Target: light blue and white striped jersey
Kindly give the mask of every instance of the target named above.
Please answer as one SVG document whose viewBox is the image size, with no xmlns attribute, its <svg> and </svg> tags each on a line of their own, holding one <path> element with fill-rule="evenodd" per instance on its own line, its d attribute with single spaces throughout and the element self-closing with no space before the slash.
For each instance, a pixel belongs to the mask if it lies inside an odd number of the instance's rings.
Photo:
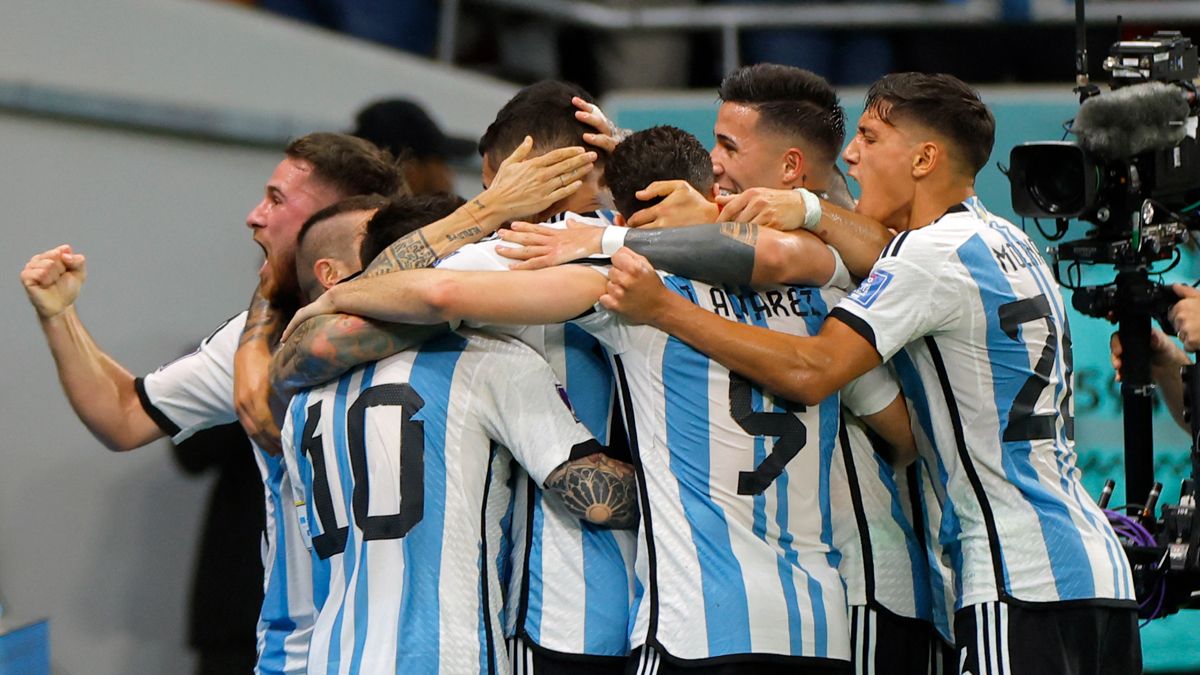
<svg viewBox="0 0 1200 675">
<path fill-rule="evenodd" d="M 510 527 L 512 542 L 512 571 L 506 603 L 506 637 L 521 636 L 530 645 L 562 654 L 602 656 L 626 656 L 630 651 L 627 626 L 633 598 L 635 531 L 594 527 L 565 511 L 557 500 L 545 500 L 539 487 L 518 467 L 515 471 L 514 504 Z M 614 386 L 611 368 L 596 340 L 577 326 L 479 326 L 480 330 L 514 336 L 537 350 L 549 363 L 559 381 L 563 383 L 578 417 L 602 444 L 608 445 L 613 415 Z M 507 271 L 512 261 L 497 254 L 496 247 L 508 245 L 497 237 L 464 247 L 438 264 L 438 268 L 471 271 Z M 568 220 L 600 228 L 612 222 L 611 211 L 579 214 L 564 211 L 543 225 L 563 228 Z"/>
<path fill-rule="evenodd" d="M 308 638 L 315 616 L 312 599 L 310 562 L 291 503 L 292 486 L 280 459 L 254 445 L 254 456 L 264 485 L 266 517 L 262 551 L 264 567 L 264 597 L 257 628 L 258 659 L 255 672 L 264 675 L 292 675 L 303 672 L 308 650 Z M 143 406 L 164 432 L 178 443 L 205 428 L 238 421 L 233 401 L 233 369 L 234 357 L 247 315 L 244 311 L 223 324 L 192 353 L 165 365 L 135 382 Z"/>
<path fill-rule="evenodd" d="M 503 673 L 508 671 L 502 626 L 503 595 L 500 574 L 501 520 L 510 502 L 506 473 L 514 455 L 540 485 L 563 461 L 601 449 L 575 416 L 547 364 L 529 347 L 517 341 L 463 331 L 353 370 L 337 380 L 294 396 L 282 431 L 289 474 L 297 490 L 295 501 L 316 560 L 312 582 L 319 607 L 308 658 L 309 673 Z"/>
<path fill-rule="evenodd" d="M 1081 486 L 1074 449 L 1070 337 L 1062 300 L 1048 268 L 1030 240 L 1011 224 L 991 214 L 973 196 L 927 227 L 899 234 L 885 250 L 869 278 L 832 313 L 871 342 L 884 360 L 892 357 L 908 398 L 923 458 L 933 473 L 942 511 L 937 535 L 956 571 L 956 608 L 1008 598 L 1028 602 L 1093 601 L 1103 604 L 1130 605 L 1134 596 L 1129 566 L 1107 519 Z"/>
<path fill-rule="evenodd" d="M 636 612 L 630 629 L 633 646 L 648 645 L 669 657 L 700 665 L 720 657 L 792 660 L 799 665 L 807 658 L 850 660 L 846 599 L 837 568 L 839 556 L 832 545 L 829 470 L 838 448 L 839 400 L 837 394 L 809 408 L 770 395 L 673 337 L 647 326 L 632 326 L 605 310 L 574 320 L 598 338 L 613 357 L 641 493 L 642 525 L 638 539 Z M 729 319 L 798 335 L 814 334 L 826 316 L 826 299 L 818 289 L 794 287 L 731 289 L 666 275 L 665 286 L 703 308 Z"/>
</svg>

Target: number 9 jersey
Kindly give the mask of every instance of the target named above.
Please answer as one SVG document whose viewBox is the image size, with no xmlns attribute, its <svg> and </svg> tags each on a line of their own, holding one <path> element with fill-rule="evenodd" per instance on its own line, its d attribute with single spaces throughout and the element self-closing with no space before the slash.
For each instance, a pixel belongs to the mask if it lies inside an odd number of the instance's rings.
<svg viewBox="0 0 1200 675">
<path fill-rule="evenodd" d="M 501 546 L 502 522 L 511 499 L 508 477 L 513 456 L 540 486 L 562 462 L 601 449 L 571 411 L 546 362 L 522 342 L 463 331 L 351 371 L 335 381 L 299 394 L 292 400 L 283 429 L 284 455 L 296 494 L 295 505 L 301 526 L 311 539 L 314 603 L 318 609 L 309 650 L 309 673 L 507 673 L 502 620 L 503 598 L 499 567 L 508 551 Z"/>
<path fill-rule="evenodd" d="M 943 511 L 938 536 L 956 570 L 957 609 L 999 599 L 1032 602 L 1091 601 L 1095 604 L 1133 607 L 1130 568 L 1107 519 L 1081 485 L 1074 451 L 1070 336 L 1062 299 L 1046 264 L 1029 239 L 1012 224 L 989 214 L 974 196 L 929 225 L 897 236 L 881 255 L 867 280 L 830 313 L 872 344 L 883 359 L 892 359 L 908 400 L 919 449 L 932 470 Z"/>
<path fill-rule="evenodd" d="M 836 394 L 809 408 L 771 395 L 668 334 L 646 326 L 631 326 L 613 313 L 598 311 L 573 321 L 595 336 L 612 355 L 641 494 L 642 518 L 637 552 L 635 605 L 631 639 L 633 647 L 646 645 L 673 661 L 700 667 L 741 660 L 799 666 L 850 661 L 846 599 L 832 542 L 829 469 L 838 446 L 839 398 Z M 798 335 L 815 334 L 826 315 L 827 299 L 819 289 L 803 287 L 741 288 L 710 285 L 664 274 L 665 287 L 707 310 L 732 320 Z"/>
</svg>

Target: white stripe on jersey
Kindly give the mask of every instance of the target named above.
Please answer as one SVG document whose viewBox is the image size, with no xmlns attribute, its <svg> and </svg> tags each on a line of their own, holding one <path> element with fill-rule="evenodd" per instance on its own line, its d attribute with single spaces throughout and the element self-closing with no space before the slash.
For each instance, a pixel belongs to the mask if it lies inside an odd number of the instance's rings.
<svg viewBox="0 0 1200 675">
<path fill-rule="evenodd" d="M 257 660 L 255 672 L 264 675 L 292 675 L 303 672 L 308 650 L 308 638 L 314 619 L 310 562 L 290 500 L 292 487 L 280 460 L 255 446 L 253 452 L 264 486 L 266 516 L 262 552 L 264 568 L 264 600 L 257 625 Z M 233 360 L 248 313 L 243 312 L 224 323 L 191 354 L 166 364 L 139 381 L 151 418 L 165 417 L 175 429 L 163 428 L 177 444 L 201 429 L 237 421 L 233 400 Z"/>
<path fill-rule="evenodd" d="M 1081 487 L 1074 453 L 1069 335 L 1062 300 L 1048 267 L 1027 237 L 1010 224 L 986 212 L 974 197 L 930 225 L 896 238 L 863 285 L 837 307 L 838 317 L 867 337 L 885 359 L 893 356 L 920 433 L 921 450 L 944 494 L 938 539 L 955 557 L 958 608 L 1008 597 L 1033 602 L 1080 600 L 1133 601 L 1130 569 L 1108 521 Z"/>
<path fill-rule="evenodd" d="M 809 410 L 770 396 L 665 333 L 643 326 L 631 326 L 605 311 L 576 320 L 614 353 L 642 496 L 643 520 L 638 546 L 637 577 L 647 596 L 639 603 L 631 644 L 652 646 L 673 657 L 694 660 L 742 654 L 765 654 L 850 660 L 848 618 L 830 528 L 828 470 L 837 446 L 839 410 L 836 395 Z M 815 333 L 826 313 L 824 296 L 815 289 L 792 287 L 737 291 L 666 276 L 666 286 L 704 308 L 730 318 L 802 335 Z"/>
<path fill-rule="evenodd" d="M 309 673 L 441 672 L 445 673 L 508 672 L 501 618 L 503 599 L 497 561 L 501 537 L 500 520 L 511 497 L 506 493 L 508 453 L 494 448 L 492 441 L 507 444 L 539 483 L 569 457 L 573 446 L 590 438 L 560 398 L 550 368 L 527 345 L 471 333 L 465 337 L 449 335 L 353 372 L 294 399 L 284 426 L 285 453 L 298 490 L 296 501 L 312 506 L 316 516 L 310 523 L 314 551 L 329 563 L 328 595 L 319 610 L 308 661 Z"/>
</svg>

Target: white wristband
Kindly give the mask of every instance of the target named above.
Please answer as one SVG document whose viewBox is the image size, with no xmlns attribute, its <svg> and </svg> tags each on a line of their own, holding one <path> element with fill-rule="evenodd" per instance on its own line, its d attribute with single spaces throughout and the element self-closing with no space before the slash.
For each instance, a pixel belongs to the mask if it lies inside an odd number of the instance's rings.
<svg viewBox="0 0 1200 675">
<path fill-rule="evenodd" d="M 629 231 L 629 228 L 616 226 L 609 226 L 604 229 L 601 242 L 601 253 L 605 256 L 611 256 L 617 252 L 624 244 L 625 239 Z"/>
<path fill-rule="evenodd" d="M 822 214 L 821 204 L 819 198 L 812 192 L 804 188 L 796 188 L 795 191 L 799 193 L 804 203 L 805 209 L 805 216 L 801 227 L 806 230 L 811 231 L 815 231 L 819 224 Z"/>
</svg>

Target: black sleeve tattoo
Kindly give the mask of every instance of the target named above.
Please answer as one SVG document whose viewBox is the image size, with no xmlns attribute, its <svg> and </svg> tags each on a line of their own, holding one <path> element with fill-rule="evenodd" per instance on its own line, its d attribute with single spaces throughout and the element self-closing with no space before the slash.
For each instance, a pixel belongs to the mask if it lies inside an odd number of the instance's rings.
<svg viewBox="0 0 1200 675">
<path fill-rule="evenodd" d="M 613 529 L 631 529 L 637 526 L 638 508 L 636 484 L 633 469 L 630 465 L 610 458 L 600 453 L 596 453 L 566 462 L 557 468 L 548 478 L 544 486 L 546 490 L 558 495 L 568 510 L 574 515 L 591 523 Z"/>
<path fill-rule="evenodd" d="M 401 238 L 386 248 L 363 270 L 362 278 L 371 277 L 395 271 L 426 268 L 432 265 L 437 259 L 434 249 L 429 244 L 421 230 L 417 230 Z"/>
<path fill-rule="evenodd" d="M 647 258 L 654 267 L 682 276 L 711 283 L 747 284 L 751 282 L 755 261 L 755 246 L 758 240 L 758 225 L 742 223 L 723 223 L 698 225 L 680 228 L 644 230 L 632 230 L 626 235 L 625 246 Z"/>
</svg>

